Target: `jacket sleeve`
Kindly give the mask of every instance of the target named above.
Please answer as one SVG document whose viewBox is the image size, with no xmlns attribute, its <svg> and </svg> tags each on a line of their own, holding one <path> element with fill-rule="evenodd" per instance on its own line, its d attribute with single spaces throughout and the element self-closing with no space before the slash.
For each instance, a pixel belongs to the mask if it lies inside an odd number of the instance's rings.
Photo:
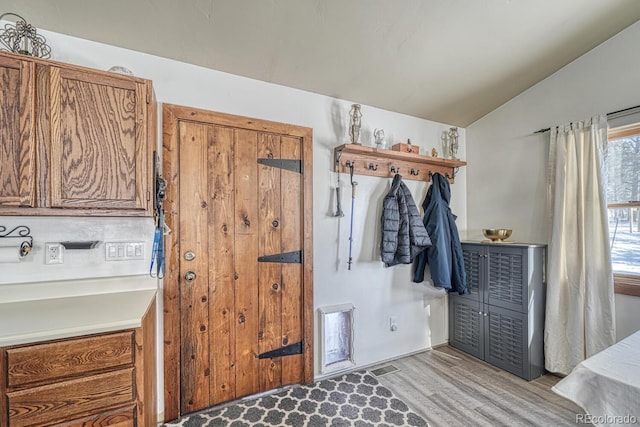
<svg viewBox="0 0 640 427">
<path fill-rule="evenodd" d="M 394 195 L 387 195 L 383 201 L 383 210 L 381 218 L 382 239 L 381 240 L 381 257 L 383 262 L 388 265 L 395 265 L 395 258 L 398 242 L 398 233 L 400 226 L 399 210 L 397 200 Z"/>
<path fill-rule="evenodd" d="M 451 241 L 452 249 L 452 287 L 451 291 L 457 291 L 459 295 L 469 293 L 467 283 L 466 272 L 464 264 L 464 258 L 461 243 L 459 238 L 457 226 L 455 222 L 456 216 L 450 212 L 449 217 L 450 227 L 452 231 L 452 237 Z"/>
<path fill-rule="evenodd" d="M 422 252 L 431 245 L 431 241 L 421 218 L 417 207 L 408 187 L 403 184 L 401 188 L 404 191 L 407 208 L 408 221 L 410 245 L 410 263 L 414 260 L 416 256 Z"/>
</svg>

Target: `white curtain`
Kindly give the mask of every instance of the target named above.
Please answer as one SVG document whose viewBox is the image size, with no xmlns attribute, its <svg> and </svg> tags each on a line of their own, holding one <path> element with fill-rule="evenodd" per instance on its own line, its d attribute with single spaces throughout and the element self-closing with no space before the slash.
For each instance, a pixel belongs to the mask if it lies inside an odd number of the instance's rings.
<svg viewBox="0 0 640 427">
<path fill-rule="evenodd" d="M 551 233 L 548 251 L 548 263 L 545 332 L 545 368 L 551 372 L 567 374 L 581 361 L 615 343 L 615 313 L 613 285 L 606 202 L 606 181 L 604 173 L 604 162 L 607 140 L 607 123 L 605 117 L 599 116 L 587 121 L 563 125 L 551 130 L 548 174 L 549 206 L 551 210 Z"/>
</svg>

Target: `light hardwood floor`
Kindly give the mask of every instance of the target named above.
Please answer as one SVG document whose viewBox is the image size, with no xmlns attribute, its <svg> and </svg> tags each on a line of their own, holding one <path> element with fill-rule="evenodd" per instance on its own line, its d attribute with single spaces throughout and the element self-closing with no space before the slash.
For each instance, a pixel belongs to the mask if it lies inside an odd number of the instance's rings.
<svg viewBox="0 0 640 427">
<path fill-rule="evenodd" d="M 390 389 L 427 420 L 431 427 L 476 426 L 576 426 L 576 414 L 585 414 L 580 407 L 554 393 L 550 388 L 561 379 L 549 374 L 528 382 L 449 346 L 444 346 L 373 367 L 369 370 L 392 364 L 400 370 L 378 377 L 378 381 Z"/>
</svg>

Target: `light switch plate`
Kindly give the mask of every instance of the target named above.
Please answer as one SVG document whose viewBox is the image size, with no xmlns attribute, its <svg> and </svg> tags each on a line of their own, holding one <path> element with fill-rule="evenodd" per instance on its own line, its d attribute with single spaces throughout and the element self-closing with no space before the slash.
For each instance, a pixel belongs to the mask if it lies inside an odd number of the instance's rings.
<svg viewBox="0 0 640 427">
<path fill-rule="evenodd" d="M 105 242 L 105 257 L 106 261 L 119 261 L 140 260 L 144 259 L 144 242 Z"/>
</svg>

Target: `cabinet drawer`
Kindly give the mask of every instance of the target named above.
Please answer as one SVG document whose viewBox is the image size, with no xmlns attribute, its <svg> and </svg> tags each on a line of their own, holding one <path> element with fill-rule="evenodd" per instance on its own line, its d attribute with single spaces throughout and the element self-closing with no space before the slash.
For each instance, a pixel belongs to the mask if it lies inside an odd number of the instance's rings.
<svg viewBox="0 0 640 427">
<path fill-rule="evenodd" d="M 71 377 L 100 370 L 118 368 L 132 365 L 134 361 L 133 339 L 133 331 L 74 339 L 6 349 L 8 365 L 7 387 L 16 387 L 38 382 L 39 383 L 67 377 Z"/>
<path fill-rule="evenodd" d="M 20 391 L 7 393 L 9 424 L 12 427 L 38 426 L 49 425 L 59 420 L 77 419 L 84 415 L 99 412 L 103 409 L 111 408 L 133 403 L 134 399 L 134 368 L 120 370 L 91 376 L 44 386 L 36 387 Z"/>
<path fill-rule="evenodd" d="M 73 421 L 69 424 L 65 423 L 66 427 L 135 427 L 135 405 L 128 408 L 121 408 L 95 416 Z"/>
</svg>

